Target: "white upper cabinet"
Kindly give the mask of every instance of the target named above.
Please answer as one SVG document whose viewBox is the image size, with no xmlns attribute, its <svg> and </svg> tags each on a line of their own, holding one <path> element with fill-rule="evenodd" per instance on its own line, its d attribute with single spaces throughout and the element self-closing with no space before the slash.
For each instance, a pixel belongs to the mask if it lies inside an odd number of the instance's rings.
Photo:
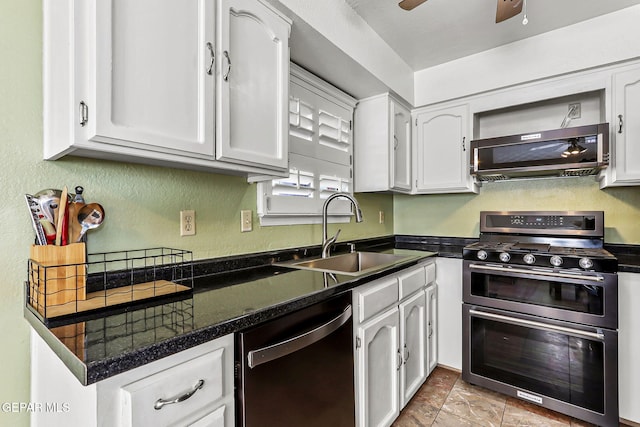
<svg viewBox="0 0 640 427">
<path fill-rule="evenodd" d="M 464 104 L 445 108 L 418 110 L 415 115 L 416 131 L 415 145 L 416 157 L 414 165 L 416 173 L 416 185 L 415 192 L 424 194 L 435 193 L 477 192 L 477 188 L 469 172 L 470 115 L 468 105 Z"/>
<path fill-rule="evenodd" d="M 79 117 L 81 132 L 87 140 L 152 150 L 176 150 L 185 153 L 213 156 L 213 103 L 208 101 L 214 97 L 215 79 L 205 71 L 213 56 L 213 20 L 214 12 L 211 1 L 165 1 L 160 5 L 154 0 L 106 0 L 95 2 L 95 52 L 89 47 L 87 60 L 76 62 L 80 76 L 95 73 L 95 81 L 88 77 L 86 85 L 75 92 L 79 115 L 85 114 L 86 123 Z"/>
<path fill-rule="evenodd" d="M 43 2 L 44 38 L 44 158 L 57 159 L 67 154 L 220 172 L 243 173 L 250 175 L 283 175 L 287 168 L 287 112 L 290 21 L 262 1 L 170 0 L 159 2 L 148 0 L 92 0 L 82 1 Z"/>
<path fill-rule="evenodd" d="M 290 24 L 270 7 L 256 0 L 220 0 L 218 16 L 218 94 L 217 98 L 218 128 L 216 143 L 216 159 L 286 169 L 288 156 L 288 124 L 289 40 Z"/>
<path fill-rule="evenodd" d="M 612 156 L 611 185 L 640 185 L 640 67 L 626 71 L 613 74 L 613 118 L 611 128 L 612 136 L 610 150 Z"/>
<path fill-rule="evenodd" d="M 355 110 L 354 143 L 355 162 L 355 192 L 384 191 L 395 191 L 409 193 L 411 188 L 411 113 L 408 107 L 393 96 L 387 93 L 360 100 Z"/>
</svg>

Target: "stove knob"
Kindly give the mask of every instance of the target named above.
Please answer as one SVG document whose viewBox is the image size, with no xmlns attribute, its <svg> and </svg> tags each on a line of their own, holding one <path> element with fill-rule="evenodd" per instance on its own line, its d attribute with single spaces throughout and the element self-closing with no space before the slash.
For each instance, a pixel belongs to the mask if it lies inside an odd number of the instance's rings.
<svg viewBox="0 0 640 427">
<path fill-rule="evenodd" d="M 506 252 L 503 252 L 499 254 L 499 258 L 501 262 L 507 263 L 509 262 L 511 258 L 510 254 Z"/>
<path fill-rule="evenodd" d="M 488 256 L 487 252 L 484 250 L 479 250 L 477 253 L 477 258 L 481 260 L 486 260 Z"/>
<path fill-rule="evenodd" d="M 555 255 L 550 258 L 550 263 L 555 267 L 559 267 L 563 264 L 563 260 L 560 256 L 556 255 Z"/>
<path fill-rule="evenodd" d="M 586 258 L 585 256 L 585 258 L 581 258 L 579 261 L 579 266 L 584 269 L 589 269 L 593 267 L 593 262 L 590 258 Z"/>
<path fill-rule="evenodd" d="M 536 259 L 534 255 L 530 253 L 523 255 L 523 260 L 526 264 L 531 265 L 535 263 Z"/>
</svg>

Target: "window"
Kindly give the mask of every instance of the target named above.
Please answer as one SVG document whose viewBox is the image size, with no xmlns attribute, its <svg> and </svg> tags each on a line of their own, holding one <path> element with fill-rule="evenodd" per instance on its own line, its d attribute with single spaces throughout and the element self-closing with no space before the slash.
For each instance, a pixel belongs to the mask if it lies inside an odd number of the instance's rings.
<svg viewBox="0 0 640 427">
<path fill-rule="evenodd" d="M 321 223 L 322 204 L 332 193 L 341 192 L 353 194 L 352 179 L 352 132 L 351 123 L 355 101 L 350 97 L 293 64 L 291 70 L 289 108 L 289 176 L 258 183 L 258 213 L 260 217 L 261 225 L 279 225 Z M 345 199 L 336 199 L 330 206 L 329 213 L 331 222 L 349 222 L 351 214 L 351 204 Z"/>
</svg>

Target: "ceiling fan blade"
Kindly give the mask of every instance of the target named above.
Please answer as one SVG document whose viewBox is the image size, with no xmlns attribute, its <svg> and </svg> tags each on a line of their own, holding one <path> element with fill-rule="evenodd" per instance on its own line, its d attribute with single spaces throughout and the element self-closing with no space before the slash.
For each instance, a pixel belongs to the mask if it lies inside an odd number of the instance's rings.
<svg viewBox="0 0 640 427">
<path fill-rule="evenodd" d="M 523 4 L 523 0 L 497 0 L 496 24 L 497 23 L 504 21 L 517 15 L 522 12 Z"/>
<path fill-rule="evenodd" d="M 403 0 L 399 2 L 399 5 L 402 9 L 407 10 L 411 10 L 423 3 L 427 1 L 428 0 Z"/>
</svg>

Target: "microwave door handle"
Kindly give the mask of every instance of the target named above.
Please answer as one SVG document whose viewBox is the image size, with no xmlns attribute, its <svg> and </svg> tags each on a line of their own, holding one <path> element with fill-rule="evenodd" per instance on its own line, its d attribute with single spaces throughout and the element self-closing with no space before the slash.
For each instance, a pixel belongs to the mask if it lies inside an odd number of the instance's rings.
<svg viewBox="0 0 640 427">
<path fill-rule="evenodd" d="M 600 276 L 591 276 L 585 275 L 583 276 L 565 273 L 535 270 L 529 270 L 514 268 L 504 269 L 506 268 L 486 265 L 471 264 L 470 269 L 492 271 L 507 273 L 518 273 L 532 275 L 543 276 L 555 278 L 567 279 L 582 280 L 596 282 L 603 282 L 604 278 Z"/>
<path fill-rule="evenodd" d="M 596 332 L 591 332 L 579 330 L 572 328 L 565 327 L 549 324 L 523 319 L 519 319 L 507 316 L 470 309 L 469 312 L 473 316 L 490 320 L 496 320 L 520 326 L 529 327 L 541 330 L 564 333 L 569 335 L 576 336 L 604 341 L 605 338 L 603 333 L 599 330 Z"/>
<path fill-rule="evenodd" d="M 340 315 L 315 328 L 300 335 L 292 337 L 266 347 L 254 350 L 248 352 L 247 356 L 248 366 L 252 368 L 285 356 L 309 346 L 315 343 L 334 332 L 346 323 L 352 317 L 352 308 L 349 304 Z"/>
</svg>

